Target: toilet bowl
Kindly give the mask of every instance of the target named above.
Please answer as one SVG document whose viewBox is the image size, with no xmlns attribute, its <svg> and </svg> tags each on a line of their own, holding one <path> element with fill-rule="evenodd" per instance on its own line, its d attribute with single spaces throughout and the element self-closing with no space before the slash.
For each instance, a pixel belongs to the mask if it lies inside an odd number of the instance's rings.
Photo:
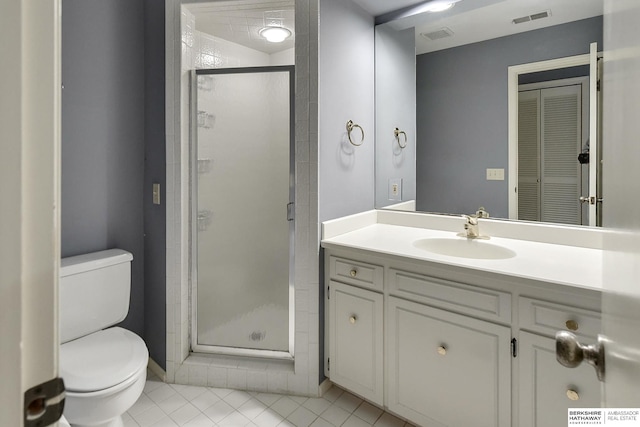
<svg viewBox="0 0 640 427">
<path fill-rule="evenodd" d="M 65 382 L 66 394 L 64 415 L 72 427 L 123 427 L 122 415 L 139 399 L 145 384 L 148 359 L 148 350 L 142 339 L 134 333 L 125 329 L 111 326 L 124 319 L 128 311 L 130 288 L 130 272 L 131 254 L 119 249 L 62 259 L 60 289 L 60 373 Z"/>
</svg>

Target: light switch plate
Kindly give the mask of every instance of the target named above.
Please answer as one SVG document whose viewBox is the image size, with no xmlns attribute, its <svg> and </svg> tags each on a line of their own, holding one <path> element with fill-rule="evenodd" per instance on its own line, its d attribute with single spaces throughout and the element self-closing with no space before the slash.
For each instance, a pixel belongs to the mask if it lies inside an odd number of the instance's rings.
<svg viewBox="0 0 640 427">
<path fill-rule="evenodd" d="M 152 192 L 153 196 L 153 204 L 158 205 L 162 204 L 161 203 L 160 196 L 160 184 L 158 183 L 153 183 L 153 188 Z"/>
<path fill-rule="evenodd" d="M 504 179 L 504 168 L 496 168 L 498 169 L 487 168 L 486 171 L 486 179 L 489 180 L 496 180 L 503 181 Z"/>
<path fill-rule="evenodd" d="M 389 200 L 398 201 L 402 201 L 402 179 L 398 178 L 390 178 L 389 181 L 389 185 L 388 196 Z"/>
</svg>

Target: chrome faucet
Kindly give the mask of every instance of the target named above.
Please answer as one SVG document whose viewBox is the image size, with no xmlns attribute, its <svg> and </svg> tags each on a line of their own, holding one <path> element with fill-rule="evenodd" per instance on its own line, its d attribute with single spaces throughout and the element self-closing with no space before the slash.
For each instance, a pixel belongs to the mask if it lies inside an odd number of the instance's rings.
<svg viewBox="0 0 640 427">
<path fill-rule="evenodd" d="M 475 215 L 467 215 L 463 214 L 462 216 L 465 220 L 464 228 L 466 231 L 466 238 L 477 238 L 481 235 L 479 235 L 478 219 Z"/>
<path fill-rule="evenodd" d="M 467 215 L 463 214 L 462 216 L 465 220 L 464 228 L 466 232 L 466 237 L 474 239 L 483 237 L 480 234 L 479 229 L 478 218 L 489 218 L 489 214 L 484 207 L 480 207 L 474 215 Z"/>
</svg>

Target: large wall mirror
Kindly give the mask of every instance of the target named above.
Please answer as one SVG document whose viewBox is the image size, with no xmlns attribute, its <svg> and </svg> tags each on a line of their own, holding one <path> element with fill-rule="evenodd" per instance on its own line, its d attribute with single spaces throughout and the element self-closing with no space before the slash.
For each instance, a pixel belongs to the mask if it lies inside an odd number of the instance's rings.
<svg viewBox="0 0 640 427">
<path fill-rule="evenodd" d="M 413 207 L 413 199 L 417 211 L 465 214 L 475 213 L 482 205 L 494 218 L 550 222 L 573 225 L 600 225 L 602 216 L 601 139 L 598 134 L 599 112 L 598 104 L 604 89 L 597 86 L 598 68 L 597 52 L 602 50 L 602 24 L 603 0 L 459 0 L 451 9 L 437 13 L 425 12 L 417 5 L 379 18 L 389 21 L 376 25 L 376 207 Z"/>
</svg>

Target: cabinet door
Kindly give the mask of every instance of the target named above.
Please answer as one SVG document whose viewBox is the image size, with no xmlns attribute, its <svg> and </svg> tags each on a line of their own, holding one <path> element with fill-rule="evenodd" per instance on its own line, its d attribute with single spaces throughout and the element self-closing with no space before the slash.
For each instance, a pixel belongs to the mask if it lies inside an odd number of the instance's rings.
<svg viewBox="0 0 640 427">
<path fill-rule="evenodd" d="M 555 340 L 537 335 L 524 332 L 520 332 L 519 389 L 519 427 L 535 427 L 562 426 L 567 425 L 567 408 L 596 408 L 601 406 L 600 384 L 592 367 L 584 363 L 578 367 L 571 369 L 564 367 L 557 362 L 555 354 Z"/>
<path fill-rule="evenodd" d="M 453 427 L 471 426 L 478 427 L 509 427 L 511 423 L 511 377 L 510 328 L 396 298 L 389 297 L 387 354 L 388 360 L 388 405 L 389 409 L 424 427 L 448 426 Z"/>
<path fill-rule="evenodd" d="M 331 281 L 329 305 L 330 309 L 330 365 L 329 372 L 331 381 L 379 405 L 383 405 L 383 296 L 378 293 Z"/>
</svg>

